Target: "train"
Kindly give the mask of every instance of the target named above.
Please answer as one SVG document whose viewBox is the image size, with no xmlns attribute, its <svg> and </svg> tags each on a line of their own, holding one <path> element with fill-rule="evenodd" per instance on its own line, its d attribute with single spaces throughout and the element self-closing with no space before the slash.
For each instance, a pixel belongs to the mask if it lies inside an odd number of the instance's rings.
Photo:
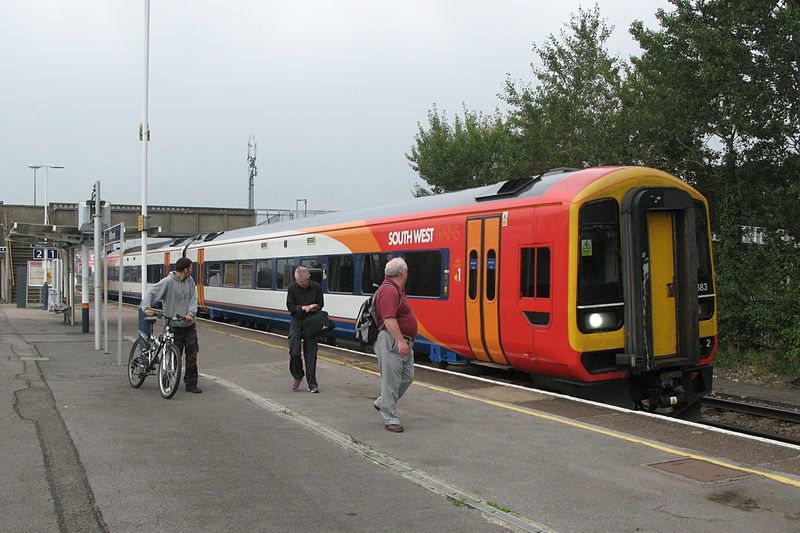
<svg viewBox="0 0 800 533">
<path fill-rule="evenodd" d="M 193 259 L 200 311 L 213 319 L 246 321 L 267 326 L 289 326 L 285 295 L 296 267 L 304 264 L 324 290 L 325 307 L 334 323 L 333 338 L 352 339 L 358 309 L 382 281 L 386 261 L 402 255 L 410 268 L 406 290 L 420 327 L 414 351 L 438 364 L 465 364 L 514 369 L 529 375 L 535 386 L 598 401 L 653 411 L 681 412 L 699 406 L 699 400 L 712 390 L 713 360 L 717 347 L 716 296 L 707 199 L 688 184 L 662 171 L 645 167 L 599 167 L 583 169 L 559 169 L 477 188 L 423 197 L 396 203 L 154 243 L 147 247 L 147 284 L 156 283 L 183 256 Z M 123 249 L 108 255 L 110 293 L 121 289 L 124 300 L 136 303 L 141 299 L 141 246 Z"/>
</svg>

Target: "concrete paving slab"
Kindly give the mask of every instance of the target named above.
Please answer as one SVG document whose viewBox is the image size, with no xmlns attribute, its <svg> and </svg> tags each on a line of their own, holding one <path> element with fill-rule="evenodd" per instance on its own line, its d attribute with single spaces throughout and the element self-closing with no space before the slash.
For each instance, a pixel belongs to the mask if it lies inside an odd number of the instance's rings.
<svg viewBox="0 0 800 533">
<path fill-rule="evenodd" d="M 405 434 L 387 433 L 370 402 L 380 391 L 373 359 L 323 348 L 317 370 L 322 394 L 291 391 L 285 338 L 213 324 L 200 324 L 200 361 L 202 396 L 179 392 L 172 401 L 161 400 L 152 377 L 138 391 L 129 387 L 113 356 L 92 351 L 90 342 L 38 343 L 34 347 L 51 361 L 35 362 L 41 370 L 82 462 L 97 505 L 110 529 L 243 530 L 288 531 L 319 529 L 327 531 L 464 530 L 485 531 L 501 527 L 402 478 L 400 474 L 374 464 L 330 440 L 259 404 L 264 400 L 324 426 L 439 481 L 478 497 L 492 508 L 505 508 L 558 531 L 788 531 L 800 528 L 800 478 L 790 470 L 800 454 L 733 437 L 593 407 L 585 409 L 530 393 L 471 383 L 449 375 L 441 381 L 424 370 L 399 405 Z M 724 463 L 751 475 L 705 484 L 651 466 L 688 456 Z M 135 314 L 129 311 L 124 335 L 133 335 Z M 225 382 L 253 396 L 241 396 Z M 10 315 L 27 311 L 0 309 Z"/>
</svg>

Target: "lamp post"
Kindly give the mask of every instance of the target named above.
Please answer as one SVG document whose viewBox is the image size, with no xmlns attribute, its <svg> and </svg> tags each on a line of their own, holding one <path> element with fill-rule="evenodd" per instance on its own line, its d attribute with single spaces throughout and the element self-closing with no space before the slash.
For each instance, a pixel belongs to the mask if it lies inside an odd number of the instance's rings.
<svg viewBox="0 0 800 533">
<path fill-rule="evenodd" d="M 48 223 L 48 202 L 47 198 L 48 180 L 48 169 L 52 168 L 55 169 L 62 169 L 65 167 L 62 165 L 44 164 L 45 172 L 45 176 L 44 199 L 44 207 L 45 205 L 44 214 L 44 224 L 47 225 Z"/>
<path fill-rule="evenodd" d="M 36 204 L 36 188 L 37 170 L 43 167 L 45 165 L 39 164 L 31 164 L 27 166 L 29 167 L 28 168 L 33 169 L 34 176 L 33 187 L 33 193 L 34 207 Z"/>
<path fill-rule="evenodd" d="M 147 241 L 148 233 L 147 200 L 148 158 L 148 144 L 150 137 L 150 132 L 148 118 L 149 67 L 149 38 L 150 16 L 150 0 L 145 0 L 144 5 L 144 83 L 143 106 L 143 119 L 140 128 L 140 140 L 142 144 L 142 172 L 141 189 L 142 195 L 141 218 L 141 294 L 143 299 L 147 289 Z"/>
</svg>

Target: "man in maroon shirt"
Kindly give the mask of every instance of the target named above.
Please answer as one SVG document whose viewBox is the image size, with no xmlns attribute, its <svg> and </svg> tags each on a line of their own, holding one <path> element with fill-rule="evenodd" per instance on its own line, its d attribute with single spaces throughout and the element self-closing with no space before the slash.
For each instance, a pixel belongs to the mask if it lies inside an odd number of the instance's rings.
<svg viewBox="0 0 800 533">
<path fill-rule="evenodd" d="M 396 404 L 414 380 L 413 342 L 417 334 L 417 320 L 406 298 L 405 285 L 408 278 L 408 267 L 403 258 L 395 258 L 386 263 L 385 278 L 375 295 L 375 306 L 379 331 L 378 337 L 374 345 L 374 350 L 378 358 L 381 380 L 381 396 L 376 399 L 373 405 L 381 413 L 387 431 L 398 433 L 404 430 L 396 413 Z"/>
</svg>

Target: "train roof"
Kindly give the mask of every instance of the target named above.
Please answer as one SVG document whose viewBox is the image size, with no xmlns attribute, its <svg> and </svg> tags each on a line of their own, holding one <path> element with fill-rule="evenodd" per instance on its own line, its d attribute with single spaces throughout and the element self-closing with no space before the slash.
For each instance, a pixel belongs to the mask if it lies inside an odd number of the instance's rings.
<svg viewBox="0 0 800 533">
<path fill-rule="evenodd" d="M 512 198 L 534 198 L 542 195 L 552 186 L 578 170 L 565 168 L 552 170 L 540 175 L 514 179 L 481 187 L 421 197 L 401 202 L 353 210 L 329 213 L 308 218 L 296 219 L 288 221 L 238 229 L 219 234 L 208 240 L 220 242 L 258 236 L 267 233 L 290 233 L 308 228 L 338 224 L 361 220 L 368 220 L 477 204 L 505 200 Z"/>
</svg>

